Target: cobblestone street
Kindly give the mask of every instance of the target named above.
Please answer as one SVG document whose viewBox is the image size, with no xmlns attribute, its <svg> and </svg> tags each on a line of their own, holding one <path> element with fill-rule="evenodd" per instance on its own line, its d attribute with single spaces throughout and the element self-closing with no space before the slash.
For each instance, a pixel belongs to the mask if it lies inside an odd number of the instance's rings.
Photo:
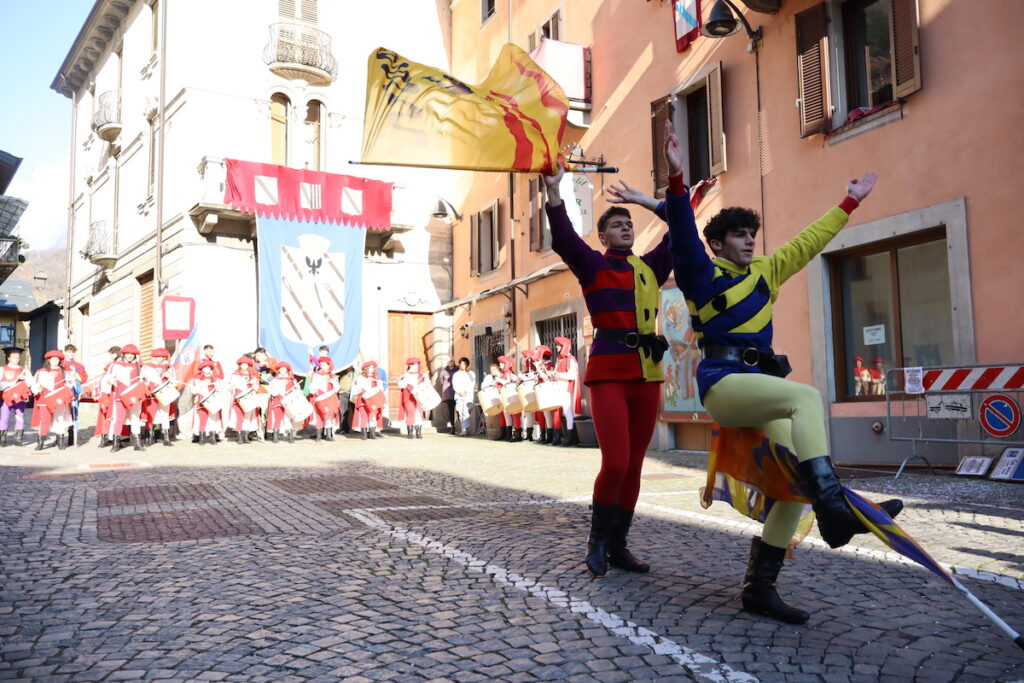
<svg viewBox="0 0 1024 683">
<path fill-rule="evenodd" d="M 0 451 L 2 586 L 0 594 L 0 679 L 46 681 L 192 680 L 601 681 L 1024 681 L 1024 654 L 951 587 L 863 534 L 840 551 L 829 550 L 813 531 L 780 574 L 780 594 L 812 615 L 807 626 L 791 626 L 739 612 L 739 591 L 751 536 L 759 529 L 723 503 L 702 510 L 697 493 L 704 476 L 699 455 L 650 452 L 630 547 L 654 567 L 649 575 L 628 575 L 614 569 L 600 581 L 582 571 L 590 491 L 599 451 L 466 439 L 432 433 L 413 441 L 393 436 L 374 441 L 198 446 L 186 443 L 111 454 L 90 443 L 63 451 L 8 447 Z M 916 474 L 893 483 L 890 474 L 884 484 L 904 495 L 903 526 L 942 564 L 955 567 L 963 583 L 1019 631 L 1024 625 L 1024 489 L 1008 483 L 1010 505 L 915 495 Z M 872 478 L 853 483 L 870 494 Z"/>
</svg>

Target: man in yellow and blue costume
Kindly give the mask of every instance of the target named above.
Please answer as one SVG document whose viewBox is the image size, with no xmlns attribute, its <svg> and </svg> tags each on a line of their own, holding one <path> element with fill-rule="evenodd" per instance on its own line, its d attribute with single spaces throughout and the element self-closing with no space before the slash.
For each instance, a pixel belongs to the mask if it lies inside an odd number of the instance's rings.
<svg viewBox="0 0 1024 683">
<path fill-rule="evenodd" d="M 847 224 L 850 214 L 870 193 L 878 176 L 870 173 L 848 184 L 846 198 L 769 256 L 754 256 L 759 219 L 753 210 L 728 207 L 710 220 L 703 233 L 715 257 L 710 259 L 699 236 L 682 175 L 682 150 L 669 124 L 666 153 L 671 179 L 664 208 L 668 222 L 676 281 L 687 301 L 693 328 L 704 355 L 696 374 L 702 404 L 716 423 L 727 428 L 755 428 L 796 455 L 796 494 L 810 500 L 823 538 L 833 549 L 847 544 L 854 534 L 868 532 L 844 498 L 830 460 L 821 395 L 813 387 L 783 379 L 789 371 L 788 361 L 773 352 L 772 306 L 782 284 L 804 267 Z M 792 623 L 806 623 L 809 613 L 789 606 L 779 596 L 774 586 L 805 505 L 800 500 L 776 500 L 767 515 L 761 537 L 754 537 L 741 598 L 744 610 Z M 893 499 L 880 505 L 893 517 L 902 509 L 902 502 Z"/>
</svg>

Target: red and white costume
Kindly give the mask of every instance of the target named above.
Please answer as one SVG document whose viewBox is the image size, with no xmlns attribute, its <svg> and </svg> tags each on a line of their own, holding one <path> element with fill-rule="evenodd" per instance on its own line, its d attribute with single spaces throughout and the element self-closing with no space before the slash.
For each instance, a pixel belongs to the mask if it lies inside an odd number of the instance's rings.
<svg viewBox="0 0 1024 683">
<path fill-rule="evenodd" d="M 141 366 L 140 375 L 141 381 L 145 383 L 151 396 L 144 401 L 142 410 L 147 426 L 160 426 L 165 434 L 170 428 L 170 421 L 174 416 L 175 405 L 164 406 L 152 396 L 152 392 L 166 382 L 176 383 L 175 373 L 169 363 L 169 354 L 166 349 L 158 348 L 151 352 L 152 361 Z"/>
<path fill-rule="evenodd" d="M 502 355 L 497 358 L 500 372 L 499 377 L 496 382 L 496 385 L 500 391 L 506 386 L 518 387 L 519 381 L 519 377 L 514 371 L 513 363 L 510 357 Z M 511 426 L 516 429 L 520 429 L 522 426 L 521 413 L 511 413 L 504 411 L 500 414 L 502 426 Z"/>
<path fill-rule="evenodd" d="M 113 400 L 113 384 L 112 380 L 111 369 L 115 361 L 111 360 L 104 368 L 103 372 L 96 382 L 95 395 L 97 400 L 98 410 L 95 434 L 106 436 L 109 431 L 112 416 Z"/>
<path fill-rule="evenodd" d="M 522 370 L 519 376 L 520 383 L 529 385 L 534 384 L 538 381 L 538 376 L 535 365 L 535 355 L 531 350 L 527 349 L 520 353 L 522 360 Z M 522 424 L 527 437 L 532 440 L 533 430 L 534 426 L 543 422 L 543 416 L 541 413 L 541 420 L 537 419 L 538 412 L 530 412 L 524 411 L 521 415 Z M 542 423 L 541 429 L 544 428 Z"/>
<path fill-rule="evenodd" d="M 0 408 L 0 430 L 7 432 L 10 414 L 14 413 L 15 430 L 23 431 L 25 427 L 24 422 L 25 407 L 32 378 L 28 370 L 20 366 L 20 349 L 17 354 L 17 362 L 5 364 L 0 372 L 0 392 L 6 392 L 24 382 L 18 391 L 12 391 L 4 397 L 3 404 Z M 9 357 L 14 352 L 8 352 Z"/>
<path fill-rule="evenodd" d="M 424 382 L 429 383 L 429 375 L 420 371 L 421 362 L 419 358 L 411 357 L 406 360 L 407 370 L 398 379 L 396 385 L 401 391 L 401 400 L 398 417 L 399 422 L 404 420 L 407 427 L 422 427 L 427 417 L 426 412 L 420 406 L 413 392 L 415 387 Z"/>
<path fill-rule="evenodd" d="M 356 410 L 353 427 L 361 430 L 383 429 L 383 411 L 386 406 L 386 400 L 383 383 L 377 375 L 375 361 L 368 361 L 362 365 L 362 374 L 353 380 L 351 395 Z"/>
<path fill-rule="evenodd" d="M 258 407 L 247 411 L 238 403 L 238 399 L 247 394 L 254 394 L 259 388 L 259 376 L 256 370 L 254 361 L 250 358 L 244 356 L 237 359 L 238 368 L 230 377 L 228 381 L 232 394 L 232 401 L 230 409 L 230 426 L 239 433 L 260 432 Z"/>
<path fill-rule="evenodd" d="M 31 388 L 36 397 L 32 426 L 38 429 L 40 442 L 52 430 L 59 435 L 65 434 L 73 424 L 71 409 L 73 398 L 73 391 L 66 381 L 66 371 L 63 365 L 64 354 L 59 351 L 49 351 L 45 356 L 48 364 L 36 373 L 31 384 Z M 50 358 L 57 358 L 61 361 L 53 368 L 49 362 Z"/>
<path fill-rule="evenodd" d="M 338 378 L 334 375 L 333 362 L 328 356 L 322 356 L 317 359 L 317 368 L 311 375 L 309 386 L 309 398 L 314 408 L 313 416 L 314 426 L 318 429 L 333 429 L 337 427 L 340 408 L 338 396 Z"/>
<path fill-rule="evenodd" d="M 129 344 L 121 348 L 122 360 L 114 362 L 110 365 L 106 380 L 111 389 L 112 398 L 108 431 L 108 436 L 112 438 L 120 437 L 125 426 L 129 426 L 132 436 L 139 436 L 143 425 L 142 406 L 148 392 L 142 384 L 139 365 L 137 361 L 139 350 L 133 345 Z"/>
<path fill-rule="evenodd" d="M 267 430 L 273 433 L 284 434 L 296 431 L 300 426 L 295 424 L 288 415 L 282 402 L 283 397 L 293 390 L 299 388 L 298 382 L 291 373 L 291 366 L 284 361 L 276 365 L 277 374 L 272 379 L 267 387 L 270 398 L 267 417 Z"/>
<path fill-rule="evenodd" d="M 581 388 L 579 378 L 579 368 L 575 357 L 570 354 L 571 344 L 570 339 L 563 337 L 556 337 L 554 341 L 558 348 L 558 357 L 555 363 L 554 378 L 559 381 L 564 382 L 567 389 L 565 396 L 565 402 L 560 410 L 563 422 L 570 434 L 574 426 L 574 415 L 582 413 L 581 396 Z"/>
<path fill-rule="evenodd" d="M 222 432 L 221 416 L 223 407 L 219 404 L 212 410 L 208 407 L 204 407 L 203 403 L 215 392 L 224 392 L 223 380 L 217 379 L 214 374 L 214 364 L 208 360 L 203 360 L 198 367 L 198 375 L 190 382 L 190 387 L 195 400 L 195 412 L 193 430 L 194 434 L 216 434 Z"/>
</svg>

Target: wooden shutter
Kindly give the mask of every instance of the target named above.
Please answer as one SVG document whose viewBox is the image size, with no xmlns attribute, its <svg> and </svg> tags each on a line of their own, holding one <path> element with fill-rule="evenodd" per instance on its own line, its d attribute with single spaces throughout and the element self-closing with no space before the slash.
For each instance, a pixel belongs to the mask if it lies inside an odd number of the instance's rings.
<svg viewBox="0 0 1024 683">
<path fill-rule="evenodd" d="M 919 36 L 916 0 L 890 0 L 892 6 L 890 11 L 894 94 L 894 98 L 902 98 L 921 89 L 921 73 L 919 49 Z"/>
<path fill-rule="evenodd" d="M 292 20 L 297 18 L 296 9 L 296 4 L 295 0 L 278 0 L 278 11 L 280 17 Z"/>
<path fill-rule="evenodd" d="M 530 178 L 528 187 L 529 199 L 529 247 L 530 251 L 540 251 L 543 247 L 543 237 L 540 216 L 542 209 L 540 205 L 540 196 L 539 192 L 540 178 Z"/>
<path fill-rule="evenodd" d="M 316 24 L 318 20 L 318 13 L 317 0 L 301 0 L 301 6 L 299 16 L 301 20 L 314 24 Z"/>
<path fill-rule="evenodd" d="M 653 177 L 654 181 L 654 197 L 663 198 L 668 186 L 668 166 L 664 156 L 665 132 L 665 122 L 671 120 L 673 95 L 669 95 L 651 103 Z"/>
<path fill-rule="evenodd" d="M 801 137 L 805 137 L 826 131 L 830 128 L 831 108 L 829 98 L 828 75 L 828 50 L 826 5 L 823 3 L 795 15 L 796 23 L 796 44 L 798 63 L 798 89 Z"/>
<path fill-rule="evenodd" d="M 719 62 L 706 77 L 708 132 L 708 143 L 710 170 L 710 175 L 714 177 L 726 171 L 725 140 L 723 118 L 722 85 L 721 78 L 721 62 Z"/>
<path fill-rule="evenodd" d="M 154 308 L 154 282 L 153 273 L 149 272 L 138 279 L 140 288 L 139 335 L 140 359 L 144 362 L 150 360 L 150 353 L 153 348 Z"/>
<path fill-rule="evenodd" d="M 560 11 L 556 11 L 552 16 L 550 20 L 550 37 L 554 40 L 560 40 L 560 26 L 561 22 Z"/>
<path fill-rule="evenodd" d="M 499 201 L 495 199 L 489 210 L 491 218 L 491 236 L 492 242 L 490 268 L 492 270 L 497 269 L 499 265 L 500 248 L 504 239 L 505 231 L 499 217 Z"/>
<path fill-rule="evenodd" d="M 471 276 L 478 276 L 480 273 L 480 265 L 479 244 L 480 238 L 479 234 L 480 226 L 480 219 L 478 214 L 472 214 L 470 217 L 470 264 Z"/>
</svg>

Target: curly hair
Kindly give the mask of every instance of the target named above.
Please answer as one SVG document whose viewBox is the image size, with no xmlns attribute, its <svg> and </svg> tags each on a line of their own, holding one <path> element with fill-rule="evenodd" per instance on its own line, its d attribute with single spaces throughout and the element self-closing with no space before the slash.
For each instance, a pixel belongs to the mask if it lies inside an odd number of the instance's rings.
<svg viewBox="0 0 1024 683">
<path fill-rule="evenodd" d="M 615 216 L 624 216 L 631 219 L 631 214 L 627 208 L 620 206 L 612 206 L 605 211 L 600 217 L 598 221 L 598 232 L 601 233 L 605 232 L 608 222 Z"/>
<path fill-rule="evenodd" d="M 739 207 L 729 207 L 721 211 L 708 221 L 703 231 L 703 235 L 708 243 L 712 240 L 724 241 L 726 234 L 730 231 L 745 228 L 753 228 L 755 234 L 760 227 L 760 220 L 758 214 L 751 209 Z"/>
</svg>

